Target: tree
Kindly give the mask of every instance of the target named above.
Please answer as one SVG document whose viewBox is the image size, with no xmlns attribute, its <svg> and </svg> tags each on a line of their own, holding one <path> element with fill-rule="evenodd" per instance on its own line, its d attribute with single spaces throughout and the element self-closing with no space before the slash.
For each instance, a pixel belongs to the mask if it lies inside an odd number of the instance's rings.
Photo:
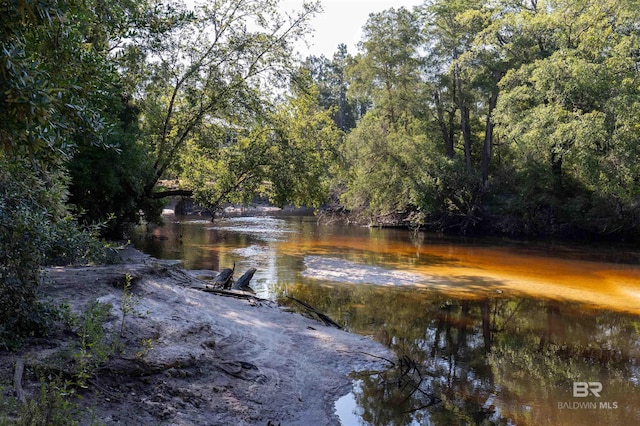
<svg viewBox="0 0 640 426">
<path fill-rule="evenodd" d="M 420 78 L 420 59 L 417 51 L 422 42 L 417 16 L 405 8 L 398 8 L 371 15 L 364 29 L 364 36 L 360 46 L 363 51 L 354 58 L 348 69 L 349 83 L 349 96 L 358 99 L 370 98 L 372 106 L 347 137 L 344 150 L 347 166 L 346 177 L 348 188 L 341 198 L 346 207 L 374 223 L 397 220 L 398 216 L 405 217 L 413 211 L 430 180 L 426 165 L 430 161 L 424 154 L 433 150 L 424 135 L 424 129 L 419 119 L 422 107 L 421 99 L 416 94 L 425 91 Z M 379 182 L 386 182 L 382 187 Z"/>
<path fill-rule="evenodd" d="M 319 58 L 311 56 L 306 59 L 302 68 L 310 73 L 310 77 L 319 89 L 319 104 L 326 109 L 332 109 L 333 118 L 338 128 L 344 132 L 347 132 L 356 126 L 356 120 L 366 113 L 367 105 L 362 105 L 355 99 L 348 99 L 347 94 L 349 84 L 347 74 L 347 69 L 352 59 L 348 53 L 346 45 L 340 44 L 331 61 L 323 56 Z"/>
<path fill-rule="evenodd" d="M 87 42 L 100 58 L 110 78 L 102 78 L 90 69 L 86 70 L 87 78 L 101 97 L 92 100 L 93 104 L 99 107 L 102 120 L 108 125 L 102 135 L 102 144 L 92 143 L 92 139 L 85 129 L 74 133 L 72 156 L 66 165 L 70 174 L 70 202 L 81 223 L 87 225 L 98 223 L 106 224 L 102 229 L 102 235 L 115 239 L 122 239 L 130 225 L 138 223 L 142 211 L 148 220 L 158 220 L 161 209 L 161 204 L 144 196 L 144 185 L 151 177 L 151 166 L 148 150 L 142 143 L 139 123 L 140 109 L 133 99 L 130 76 L 122 73 L 126 66 L 126 61 L 131 60 L 137 50 L 131 44 L 135 38 L 148 31 L 148 16 L 152 6 L 147 2 L 133 2 L 129 0 L 119 0 L 108 5 L 100 1 L 87 4 L 92 12 L 77 21 Z"/>
<path fill-rule="evenodd" d="M 163 200 L 154 200 L 145 196 L 144 186 L 152 177 L 152 164 L 147 147 L 141 142 L 141 132 L 138 124 L 139 110 L 132 100 L 115 97 L 108 111 L 108 117 L 113 124 L 110 133 L 105 136 L 105 142 L 116 148 L 108 149 L 78 140 L 78 147 L 68 165 L 69 174 L 71 179 L 69 189 L 70 194 L 69 201 L 77 215 L 80 222 L 85 225 L 104 223 L 101 234 L 105 237 L 115 240 L 123 238 L 129 231 L 130 226 L 139 223 L 141 211 L 147 221 L 158 222 L 161 212 Z"/>
<path fill-rule="evenodd" d="M 65 160 L 71 157 L 75 145 L 70 136 L 81 131 L 86 139 L 97 145 L 104 144 L 104 136 L 108 131 L 108 124 L 101 115 L 105 87 L 112 85 L 116 77 L 115 71 L 109 64 L 102 46 L 92 41 L 90 33 L 99 31 L 98 3 L 88 2 L 64 2 L 55 0 L 36 4 L 5 2 L 0 7 L 0 17 L 2 53 L 0 57 L 0 106 L 4 112 L 0 121 L 0 142 L 5 152 L 25 156 Z M 115 3 L 113 9 L 120 7 L 121 3 Z"/>
<path fill-rule="evenodd" d="M 285 84 L 289 69 L 293 68 L 292 43 L 306 32 L 308 21 L 319 9 L 319 3 L 306 3 L 300 12 L 292 16 L 280 16 L 273 0 L 256 0 L 240 2 L 228 0 L 219 0 L 212 4 L 197 6 L 192 12 L 171 4 L 156 12 L 146 37 L 141 41 L 146 50 L 147 59 L 137 90 L 142 95 L 141 104 L 143 129 L 153 160 L 152 175 L 145 185 L 146 197 L 154 197 L 154 188 L 159 179 L 171 171 L 179 174 L 180 166 L 176 163 L 180 153 L 200 131 L 208 132 L 210 124 L 219 119 L 221 123 L 240 123 L 241 127 L 252 128 L 268 111 L 270 89 Z"/>
<path fill-rule="evenodd" d="M 637 170 L 637 140 L 628 130 L 636 122 L 635 113 L 638 109 L 637 74 L 638 61 L 634 46 L 639 38 L 637 8 L 628 2 L 616 1 L 596 2 L 586 0 L 578 2 L 555 2 L 548 7 L 533 14 L 527 11 L 518 15 L 529 35 L 544 25 L 546 38 L 538 43 L 540 52 L 533 61 L 507 73 L 501 84 L 501 97 L 496 112 L 496 120 L 501 136 L 511 142 L 520 170 L 539 170 L 541 190 L 548 195 L 542 203 L 546 204 L 552 217 L 562 223 L 573 223 L 587 231 L 601 233 L 618 232 L 637 223 L 637 186 L 632 177 Z"/>
<path fill-rule="evenodd" d="M 104 249 L 95 236 L 79 228 L 68 206 L 69 177 L 67 171 L 70 159 L 82 148 L 98 148 L 106 152 L 114 153 L 109 136 L 113 123 L 104 112 L 119 95 L 117 89 L 118 75 L 109 58 L 110 45 L 126 35 L 125 17 L 132 13 L 138 5 L 127 1 L 113 2 L 107 10 L 99 1 L 52 1 L 39 2 L 3 2 L 0 6 L 0 107 L 3 113 L 0 119 L 0 252 L 0 346 L 15 344 L 21 337 L 46 332 L 47 325 L 54 316 L 53 309 L 40 301 L 38 289 L 40 267 L 44 264 L 62 264 L 103 260 Z"/>
<path fill-rule="evenodd" d="M 374 108 L 361 120 L 356 128 L 347 136 L 344 151 L 347 168 L 346 175 L 347 189 L 341 196 L 342 203 L 362 220 L 372 224 L 391 224 L 409 219 L 418 223 L 425 218 L 419 213 L 421 209 L 429 211 L 435 182 L 431 173 L 434 158 L 424 155 L 425 152 L 432 152 L 436 149 L 420 130 L 420 123 L 416 120 L 406 124 L 397 131 L 389 131 L 385 120 L 378 115 L 380 111 Z"/>
<path fill-rule="evenodd" d="M 437 55 L 437 42 L 425 38 L 422 30 L 426 17 L 420 10 L 392 9 L 379 15 L 372 15 L 361 44 L 364 51 L 356 57 L 349 71 L 351 79 L 350 94 L 369 94 L 374 106 L 346 138 L 345 154 L 349 169 L 347 175 L 348 187 L 342 198 L 347 208 L 364 215 L 373 223 L 391 223 L 402 221 L 413 226 L 420 226 L 428 222 L 432 227 L 442 229 L 457 228 L 463 232 L 478 221 L 477 214 L 479 199 L 475 174 L 468 171 L 461 173 L 460 160 L 454 156 L 454 138 L 461 133 L 461 127 L 453 124 L 459 104 L 454 98 L 442 99 L 441 94 L 451 95 L 457 93 L 456 84 L 442 87 L 438 83 L 451 83 L 452 60 Z M 390 34 L 399 34 L 397 43 L 388 41 Z"/>
<path fill-rule="evenodd" d="M 182 171 L 180 177 L 184 186 L 193 192 L 195 201 L 209 210 L 213 215 L 228 203 L 248 203 L 258 195 L 266 197 L 275 204 L 281 206 L 287 203 L 318 208 L 326 199 L 340 134 L 329 113 L 317 105 L 317 92 L 311 87 L 279 105 L 264 122 L 251 128 L 244 128 L 241 123 L 216 122 L 204 124 L 197 138 L 190 139 L 181 156 Z"/>
<path fill-rule="evenodd" d="M 386 10 L 378 14 L 372 14 L 364 28 L 364 35 L 360 45 L 363 53 L 357 56 L 350 67 L 351 85 L 350 89 L 352 96 L 359 97 L 357 93 L 368 93 L 371 97 L 374 107 L 384 112 L 382 116 L 387 126 L 394 130 L 398 130 L 399 126 L 407 125 L 411 120 L 410 115 L 416 115 L 415 93 L 420 81 L 419 71 L 420 61 L 417 50 L 422 41 L 419 30 L 419 21 L 413 13 L 405 8 Z"/>
<path fill-rule="evenodd" d="M 428 7 L 427 12 L 430 16 L 427 33 L 432 45 L 430 52 L 437 57 L 432 59 L 434 64 L 440 64 L 442 71 L 450 73 L 459 115 L 460 130 L 463 141 L 465 163 L 469 172 L 473 170 L 472 155 L 472 136 L 470 112 L 473 98 L 463 81 L 461 58 L 463 54 L 471 50 L 475 35 L 479 30 L 478 10 L 483 2 L 477 1 L 471 3 L 454 0 L 443 0 L 434 3 Z M 448 155 L 452 157 L 451 141 L 446 141 Z"/>
</svg>

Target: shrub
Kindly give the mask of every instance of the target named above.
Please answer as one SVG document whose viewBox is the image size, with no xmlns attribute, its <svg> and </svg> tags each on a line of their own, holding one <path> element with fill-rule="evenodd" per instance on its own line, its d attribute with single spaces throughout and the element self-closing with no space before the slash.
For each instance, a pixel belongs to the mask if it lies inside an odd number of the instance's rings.
<svg viewBox="0 0 640 426">
<path fill-rule="evenodd" d="M 40 300 L 38 292 L 41 267 L 46 264 L 86 263 L 95 260 L 104 261 L 108 255 L 106 249 L 94 239 L 90 233 L 78 229 L 65 207 L 67 192 L 67 177 L 62 169 L 45 166 L 37 162 L 7 157 L 0 155 L 0 347 L 8 348 L 17 344 L 22 337 L 43 334 L 48 326 L 57 316 L 55 309 Z"/>
</svg>

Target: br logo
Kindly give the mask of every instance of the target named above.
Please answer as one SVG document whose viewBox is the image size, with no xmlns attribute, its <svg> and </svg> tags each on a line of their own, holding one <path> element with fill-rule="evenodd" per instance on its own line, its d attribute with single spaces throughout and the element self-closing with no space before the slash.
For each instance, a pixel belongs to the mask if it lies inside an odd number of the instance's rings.
<svg viewBox="0 0 640 426">
<path fill-rule="evenodd" d="M 603 388 L 602 384 L 599 382 L 573 382 L 573 397 L 588 397 L 590 394 L 596 397 L 600 397 L 600 393 Z"/>
</svg>

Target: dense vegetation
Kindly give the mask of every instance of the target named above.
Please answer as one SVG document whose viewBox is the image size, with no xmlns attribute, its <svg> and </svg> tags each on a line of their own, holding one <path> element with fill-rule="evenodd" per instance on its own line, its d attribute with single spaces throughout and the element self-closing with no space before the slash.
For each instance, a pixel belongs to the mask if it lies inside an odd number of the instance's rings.
<svg viewBox="0 0 640 426">
<path fill-rule="evenodd" d="M 56 312 L 38 296 L 41 265 L 103 261 L 107 253 L 95 240 L 96 230 L 109 237 L 122 237 L 127 224 L 136 223 L 142 215 L 151 220 L 158 219 L 163 202 L 159 179 L 182 177 L 182 184 L 202 203 L 214 210 L 226 201 L 245 198 L 259 190 L 281 204 L 286 201 L 317 205 L 326 191 L 325 166 L 337 140 L 329 116 L 302 95 L 278 102 L 274 101 L 288 83 L 288 69 L 295 69 L 290 44 L 306 33 L 308 20 L 320 6 L 308 5 L 294 15 L 281 17 L 274 1 L 218 1 L 189 10 L 172 2 L 43 0 L 39 2 L 5 1 L 0 4 L 0 177 L 0 347 L 13 345 L 23 336 L 45 332 Z"/>
<path fill-rule="evenodd" d="M 400 223 L 462 233 L 479 232 L 562 237 L 607 236 L 638 236 L 640 221 L 638 201 L 639 47 L 639 9 L 636 1 L 473 1 L 435 0 L 413 9 L 392 9 L 369 17 L 357 55 L 350 57 L 342 47 L 333 58 L 309 58 L 307 64 L 320 88 L 319 104 L 334 107 L 336 124 L 347 133 L 342 147 L 347 169 L 335 186 L 341 204 L 368 223 Z"/>
<path fill-rule="evenodd" d="M 293 44 L 309 32 L 309 21 L 322 9 L 318 3 L 304 4 L 297 13 L 281 14 L 275 0 L 218 0 L 188 9 L 179 2 L 45 0 L 37 2 L 11 0 L 0 2 L 0 240 L 1 317 L 0 344 L 7 345 L 8 337 L 34 332 L 50 313 L 45 305 L 35 310 L 39 266 L 49 263 L 87 262 L 103 256 L 94 241 L 97 228 L 107 237 L 119 237 L 143 216 L 150 220 L 158 218 L 164 195 L 187 194 L 214 213 L 228 202 L 248 202 L 259 194 L 277 204 L 291 203 L 318 207 L 326 203 L 368 224 L 396 224 L 462 233 L 483 232 L 529 235 L 637 237 L 640 223 L 638 204 L 640 98 L 638 73 L 640 22 L 638 2 L 617 0 L 539 1 L 483 1 L 433 0 L 413 9 L 391 9 L 369 17 L 357 55 L 340 46 L 332 59 L 311 57 L 301 64 L 294 53 Z M 174 182 L 177 187 L 161 188 L 161 182 Z"/>
</svg>

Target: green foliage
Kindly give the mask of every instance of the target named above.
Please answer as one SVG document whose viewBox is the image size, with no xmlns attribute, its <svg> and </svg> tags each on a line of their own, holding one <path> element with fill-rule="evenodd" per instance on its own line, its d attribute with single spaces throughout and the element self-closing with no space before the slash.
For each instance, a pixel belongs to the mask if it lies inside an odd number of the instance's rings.
<svg viewBox="0 0 640 426">
<path fill-rule="evenodd" d="M 112 264 L 120 262 L 118 255 L 112 244 L 107 243 L 100 239 L 103 229 L 103 224 L 88 226 L 81 225 L 72 216 L 67 216 L 64 220 L 55 224 L 50 247 L 46 254 L 45 265 L 50 266 L 84 265 L 91 264 Z"/>
<path fill-rule="evenodd" d="M 63 376 L 67 385 L 77 388 L 88 388 L 90 380 L 94 378 L 97 369 L 103 366 L 116 351 L 118 342 L 115 334 L 105 332 L 104 325 L 111 315 L 111 305 L 95 301 L 89 304 L 81 316 L 69 315 L 62 319 L 75 325 L 71 328 L 78 334 L 78 339 L 71 342 L 66 346 L 48 356 L 43 363 L 37 366 L 36 371 L 41 377 Z"/>
<path fill-rule="evenodd" d="M 371 16 L 365 28 L 360 54 L 348 61 L 348 101 L 370 99 L 372 107 L 345 139 L 346 173 L 339 179 L 344 206 L 375 224 L 408 222 L 440 230 L 504 232 L 513 234 L 558 235 L 573 237 L 583 235 L 637 236 L 640 223 L 638 172 L 638 57 L 635 51 L 639 40 L 637 4 L 616 0 L 518 4 L 501 2 L 442 0 L 412 10 L 392 9 Z"/>
<path fill-rule="evenodd" d="M 345 148 L 345 158 L 349 165 L 347 178 L 349 183 L 349 190 L 341 197 L 346 207 L 370 218 L 375 222 L 375 218 L 405 212 L 418 203 L 417 197 L 426 192 L 424 186 L 429 185 L 428 178 L 421 172 L 426 169 L 428 160 L 421 151 L 426 151 L 428 145 L 421 135 L 402 132 L 392 133 L 385 129 L 374 114 L 369 112 L 358 126 L 347 138 Z"/>
<path fill-rule="evenodd" d="M 4 2 L 0 8 L 0 25 L 3 29 L 0 35 L 0 107 L 5 112 L 0 119 L 0 144 L 4 150 L 23 155 L 37 155 L 51 159 L 68 158 L 72 153 L 75 143 L 69 136 L 81 132 L 92 144 L 103 145 L 109 126 L 101 114 L 104 89 L 113 83 L 115 72 L 105 58 L 105 52 L 98 50 L 96 45 L 85 38 L 89 28 L 97 28 L 100 18 L 96 16 L 95 4 L 91 2 L 67 2 L 53 0 L 37 3 L 15 2 Z"/>
<path fill-rule="evenodd" d="M 280 16 L 275 3 L 269 0 L 256 0 L 239 3 L 226 0 L 210 5 L 201 5 L 190 11 L 179 8 L 170 11 L 166 26 L 151 31 L 139 40 L 149 57 L 136 88 L 143 96 L 141 103 L 145 144 L 151 148 L 150 154 L 153 161 L 153 177 L 145 184 L 145 192 L 150 195 L 159 178 L 182 168 L 178 161 L 180 154 L 191 140 L 199 137 L 197 132 L 204 131 L 206 140 L 211 136 L 212 126 L 238 125 L 249 130 L 268 113 L 271 94 L 264 83 L 268 82 L 273 87 L 282 87 L 286 82 L 286 77 L 294 62 L 292 44 L 305 33 L 310 18 L 319 10 L 319 3 L 305 3 L 299 13 L 289 17 Z M 209 156 L 205 162 L 218 162 L 217 153 L 211 151 L 214 144 L 222 141 L 205 140 Z M 223 188 L 205 197 L 215 197 L 224 192 Z"/>
<path fill-rule="evenodd" d="M 46 333 L 48 325 L 55 316 L 54 310 L 39 300 L 38 288 L 40 266 L 112 261 L 113 255 L 97 238 L 107 218 L 115 215 L 121 220 L 144 206 L 135 190 L 135 180 L 145 180 L 138 161 L 144 154 L 129 148 L 136 145 L 131 131 L 126 131 L 138 117 L 127 117 L 121 101 L 125 97 L 111 52 L 123 39 L 132 37 L 131 26 L 144 3 L 126 0 L 111 2 L 108 7 L 97 1 L 52 1 L 39 2 L 5 2 L 0 5 L 0 108 L 4 112 L 0 118 L 0 227 L 0 346 L 16 345 L 23 336 Z M 68 190 L 71 179 L 75 202 L 88 213 L 84 218 L 86 227 L 79 226 L 68 207 Z M 113 188 L 104 181 L 114 176 L 132 186 Z M 83 197 L 82 189 L 89 179 L 93 179 L 91 196 Z M 100 160 L 85 161 L 98 151 Z M 121 168 L 113 167 L 125 158 L 129 160 Z M 104 171 L 82 180 L 91 173 L 88 169 Z M 121 129 L 114 127 L 114 123 L 124 123 Z M 95 175 L 110 176 L 101 181 Z M 128 156 L 119 157 L 118 148 Z M 77 163 L 68 163 L 77 154 Z"/>
<path fill-rule="evenodd" d="M 341 44 L 331 60 L 324 57 L 308 57 L 302 65 L 301 74 L 297 79 L 306 80 L 305 72 L 318 88 L 318 102 L 321 107 L 332 112 L 332 117 L 336 126 L 343 132 L 347 132 L 355 127 L 357 119 L 363 116 L 371 102 L 367 99 L 347 98 L 348 87 L 347 70 L 352 57 L 348 54 L 346 45 Z"/>
<path fill-rule="evenodd" d="M 141 159 L 145 157 L 131 136 L 131 128 L 137 117 L 128 117 L 122 106 L 122 99 L 127 97 L 117 70 L 118 61 L 112 52 L 121 50 L 136 32 L 134 25 L 146 3 L 118 0 L 106 5 L 99 1 L 52 1 L 39 2 L 4 2 L 0 8 L 0 106 L 4 113 L 0 119 L 0 147 L 11 155 L 35 158 L 54 167 L 70 163 L 72 200 L 85 214 L 81 217 L 85 226 L 103 222 L 111 215 L 116 216 L 106 231 L 116 234 L 119 223 L 136 219 L 140 208 L 151 211 L 150 203 L 140 199 L 139 181 L 148 180 Z"/>
<path fill-rule="evenodd" d="M 47 182 L 48 175 L 42 173 L 34 166 L 26 162 L 10 162 L 0 156 L 0 165 L 3 172 L 0 176 L 0 304 L 0 345 L 6 347 L 14 344 L 23 336 L 38 332 L 44 332 L 46 324 L 54 314 L 50 308 L 38 300 L 37 290 L 40 266 L 45 262 L 47 251 L 51 247 L 55 230 L 51 220 L 61 220 L 61 207 L 64 196 L 64 187 L 55 182 Z M 58 217 L 51 217 L 57 213 Z"/>
<path fill-rule="evenodd" d="M 359 216 L 361 220 L 371 224 L 400 222 L 410 226 L 421 226 L 428 222 L 433 229 L 465 232 L 478 222 L 478 210 L 480 202 L 477 176 L 469 173 L 461 159 L 448 158 L 439 151 L 434 142 L 426 139 L 420 130 L 419 121 L 414 120 L 414 126 L 394 132 L 384 128 L 373 114 L 368 114 L 347 138 L 345 148 L 345 157 L 349 165 L 347 174 L 348 188 L 341 199 L 345 206 Z"/>
<path fill-rule="evenodd" d="M 133 283 L 133 277 L 128 274 L 125 277 L 125 281 L 123 287 L 123 292 L 121 302 L 121 309 L 122 315 L 121 319 L 120 336 L 124 336 L 125 326 L 125 320 L 127 316 L 131 315 L 136 313 L 135 308 L 139 302 L 139 298 L 135 297 L 131 290 Z"/>
<path fill-rule="evenodd" d="M 371 15 L 364 29 L 365 38 L 360 45 L 365 52 L 355 58 L 347 71 L 351 78 L 350 94 L 357 99 L 367 96 L 372 100 L 375 108 L 379 110 L 378 115 L 387 125 L 398 131 L 398 126 L 407 125 L 417 111 L 419 99 L 415 96 L 423 90 L 420 80 L 420 69 L 422 62 L 416 51 L 423 41 L 419 30 L 420 22 L 416 15 L 403 7 Z"/>
<path fill-rule="evenodd" d="M 331 111 L 323 111 L 317 103 L 317 88 L 311 87 L 305 92 L 291 98 L 277 110 L 274 119 L 274 129 L 275 145 L 270 149 L 271 160 L 267 170 L 267 174 L 271 187 L 268 195 L 278 206 L 288 202 L 298 206 L 318 207 L 327 200 L 331 178 L 336 176 L 339 157 L 337 146 L 342 134 L 336 126 L 331 116 Z"/>
<path fill-rule="evenodd" d="M 637 173 L 637 133 L 631 134 L 629 130 L 637 126 L 637 59 L 632 56 L 630 46 L 637 44 L 638 34 L 628 30 L 638 18 L 637 9 L 624 2 L 609 1 L 604 5 L 600 2 L 583 1 L 563 3 L 545 13 L 539 12 L 534 17 L 524 13 L 519 16 L 526 26 L 541 22 L 552 35 L 544 46 L 544 54 L 534 61 L 508 72 L 500 84 L 501 93 L 495 117 L 501 137 L 510 144 L 515 163 L 514 173 L 536 176 L 538 181 L 551 183 L 537 188 L 536 198 L 545 198 L 550 220 L 567 224 L 591 233 L 601 234 L 616 233 L 637 227 L 637 201 L 638 187 L 631 176 Z M 566 14 L 572 16 L 572 26 L 566 24 Z M 536 206 L 528 205 L 525 210 L 534 211 Z"/>
<path fill-rule="evenodd" d="M 100 303 L 96 301 L 88 307 L 83 316 L 79 333 L 80 339 L 79 345 L 72 355 L 75 361 L 72 373 L 75 385 L 83 388 L 87 388 L 87 381 L 93 377 L 97 368 L 107 361 L 114 351 L 114 347 L 113 342 L 109 341 L 103 327 L 110 314 L 111 309 L 111 305 Z"/>
<path fill-rule="evenodd" d="M 76 420 L 80 417 L 80 411 L 77 405 L 72 401 L 72 397 L 75 393 L 70 384 L 56 379 L 49 382 L 42 380 L 40 384 L 40 391 L 37 398 L 29 401 L 19 407 L 17 415 L 17 420 L 13 421 L 6 418 L 0 417 L 0 425 L 5 426 L 59 426 L 76 425 L 80 423 Z"/>
<path fill-rule="evenodd" d="M 194 200 L 214 214 L 228 202 L 237 203 L 247 203 L 253 198 L 261 183 L 264 175 L 264 169 L 262 165 L 268 150 L 268 139 L 260 132 L 252 132 L 245 136 L 238 135 L 237 140 L 233 130 L 225 138 L 216 140 L 215 134 L 205 142 L 201 140 L 189 142 L 185 151 L 182 156 L 182 172 L 181 177 L 183 184 L 194 189 Z M 231 137 L 231 141 L 223 146 L 219 146 L 219 142 L 223 142 Z M 212 141 L 214 146 L 209 145 Z"/>
<path fill-rule="evenodd" d="M 141 212 L 148 221 L 158 221 L 162 207 L 162 200 L 154 200 L 144 196 L 145 185 L 153 176 L 152 163 L 147 149 L 139 139 L 141 134 L 137 123 L 139 111 L 132 101 L 117 100 L 110 111 L 114 122 L 120 123 L 107 138 L 107 142 L 118 149 L 109 149 L 89 144 L 79 144 L 76 152 L 68 166 L 71 179 L 69 201 L 78 211 L 78 219 L 84 224 L 89 226 L 98 223 L 106 223 L 100 230 L 100 234 L 115 239 L 121 239 L 130 225 L 139 223 Z"/>
<path fill-rule="evenodd" d="M 204 126 L 197 138 L 189 141 L 181 157 L 181 181 L 194 190 L 194 200 L 214 213 L 228 202 L 237 203 L 248 203 L 258 194 L 268 198 L 277 205 L 292 204 L 317 207 L 326 200 L 330 178 L 335 171 L 332 165 L 336 163 L 337 152 L 336 147 L 340 135 L 329 113 L 321 110 L 317 104 L 315 91 L 311 88 L 308 93 L 302 93 L 284 103 L 270 116 L 268 121 L 250 129 L 228 123 Z"/>
<path fill-rule="evenodd" d="M 80 319 L 66 308 L 63 320 L 78 331 L 79 341 L 65 349 L 48 357 L 43 364 L 37 366 L 36 371 L 41 377 L 39 394 L 25 404 L 18 405 L 18 400 L 0 398 L 0 425 L 69 425 L 80 424 L 80 419 L 87 420 L 86 412 L 80 410 L 77 404 L 77 388 L 88 388 L 88 381 L 94 377 L 96 369 L 104 364 L 114 352 L 114 343 L 107 335 L 103 327 L 110 314 L 111 305 L 95 302 L 88 306 Z M 16 412 L 16 418 L 12 420 L 6 415 L 12 412 Z M 64 379 L 60 377 L 60 372 L 64 372 Z M 91 424 L 95 424 L 95 419 L 91 418 Z"/>
<path fill-rule="evenodd" d="M 55 309 L 40 300 L 38 292 L 41 266 L 48 263 L 52 264 L 85 263 L 97 260 L 105 260 L 110 252 L 88 232 L 79 230 L 75 222 L 65 211 L 66 188 L 64 172 L 44 169 L 37 163 L 24 160 L 11 160 L 5 157 L 0 157 L 0 207 L 0 307 L 0 346 L 6 347 L 14 345 L 24 336 L 46 333 L 48 324 L 56 317 Z"/>
<path fill-rule="evenodd" d="M 154 343 L 152 338 L 147 338 L 149 339 L 142 339 L 141 344 L 141 349 L 139 350 L 135 353 L 135 357 L 141 359 L 145 357 L 152 350 L 154 346 Z"/>
</svg>

